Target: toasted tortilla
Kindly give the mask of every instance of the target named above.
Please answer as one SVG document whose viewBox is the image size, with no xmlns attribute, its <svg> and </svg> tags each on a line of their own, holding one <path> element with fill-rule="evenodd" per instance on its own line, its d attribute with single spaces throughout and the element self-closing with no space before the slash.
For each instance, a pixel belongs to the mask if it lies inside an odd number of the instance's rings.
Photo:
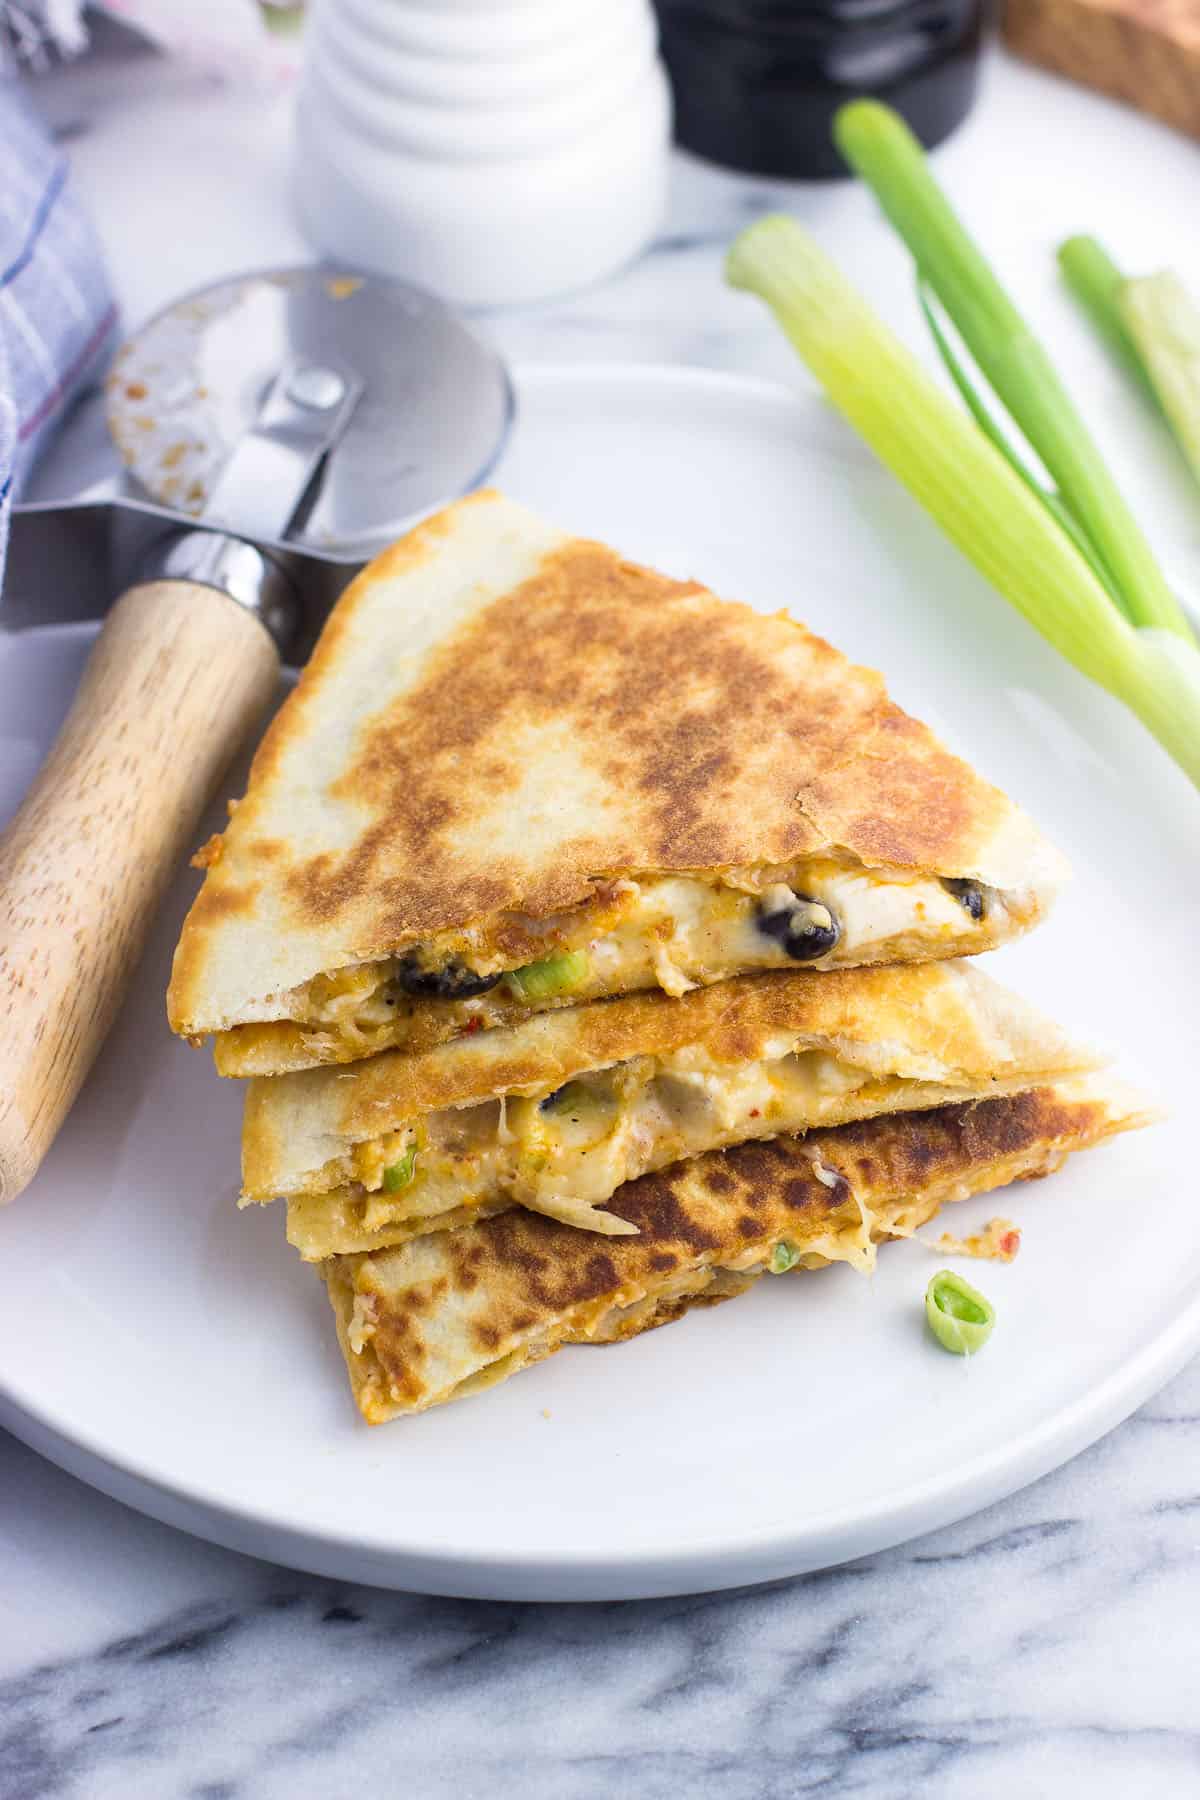
<svg viewBox="0 0 1200 1800">
<path fill-rule="evenodd" d="M 691 1306 L 731 1298 L 776 1264 L 812 1269 L 839 1260 L 870 1270 L 878 1242 L 911 1233 L 933 1217 L 943 1203 L 1053 1171 L 1074 1151 L 1150 1121 L 1155 1109 L 1105 1077 L 1091 1076 L 1013 1096 L 881 1118 L 712 1153 L 630 1184 L 613 1197 L 612 1208 L 639 1230 L 601 1245 L 571 1228 L 519 1209 L 461 1230 L 440 1232 L 392 1250 L 332 1259 L 322 1266 L 355 1399 L 364 1418 L 374 1425 L 487 1387 L 570 1343 L 616 1342 L 677 1318 Z"/>
<path fill-rule="evenodd" d="M 970 964 L 949 963 L 741 977 L 673 999 L 661 994 L 639 994 L 528 1018 L 519 1026 L 462 1039 L 415 1057 L 392 1051 L 345 1069 L 318 1069 L 249 1083 L 243 1130 L 244 1199 L 289 1198 L 288 1237 L 306 1259 L 380 1247 L 517 1203 L 587 1229 L 618 1236 L 631 1228 L 603 1206 L 621 1183 L 678 1160 L 741 1141 L 1043 1085 L 1105 1060 Z M 404 1179 L 389 1192 L 388 1169 Z"/>
<path fill-rule="evenodd" d="M 215 1032 L 222 1073 L 264 1074 L 361 1057 L 392 1045 L 413 1049 L 555 1005 L 660 984 L 674 993 L 797 954 L 751 927 L 760 895 L 788 884 L 838 916 L 839 940 L 814 967 L 975 954 L 1028 928 L 1045 913 L 1064 866 L 1020 810 L 888 699 L 884 682 L 781 613 L 770 617 L 628 562 L 612 549 L 561 532 L 495 492 L 480 493 L 429 520 L 370 564 L 340 599 L 298 684 L 264 737 L 230 826 L 201 853 L 208 873 L 181 933 L 167 1002 L 172 1029 L 194 1038 Z M 571 992 L 524 993 L 507 981 L 467 998 L 404 986 L 396 965 L 498 977 L 558 951 L 604 942 Z"/>
</svg>

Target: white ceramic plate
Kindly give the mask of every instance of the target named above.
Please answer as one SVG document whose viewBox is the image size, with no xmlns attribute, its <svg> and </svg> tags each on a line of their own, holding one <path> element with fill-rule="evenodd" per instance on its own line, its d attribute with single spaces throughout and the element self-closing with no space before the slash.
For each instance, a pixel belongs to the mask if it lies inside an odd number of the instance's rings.
<svg viewBox="0 0 1200 1800">
<path fill-rule="evenodd" d="M 1076 879 L 1050 923 L 991 964 L 1059 1014 L 1124 1046 L 1129 1067 L 1179 1106 L 1175 1121 L 1087 1154 L 1051 1181 L 958 1208 L 956 1228 L 1007 1209 L 1026 1229 L 1018 1262 L 981 1271 L 999 1317 L 988 1351 L 968 1366 L 936 1349 L 923 1333 L 922 1292 L 936 1263 L 918 1243 L 887 1248 L 873 1283 L 844 1268 L 759 1285 L 740 1300 L 618 1348 L 569 1350 L 480 1398 L 372 1431 L 353 1412 L 321 1284 L 284 1246 L 282 1208 L 234 1210 L 240 1092 L 166 1030 L 162 1001 L 172 946 L 196 877 L 181 873 L 123 1018 L 38 1181 L 0 1220 L 0 1420 L 83 1479 L 161 1518 L 238 1549 L 350 1579 L 459 1594 L 529 1598 L 629 1597 L 766 1580 L 865 1553 L 975 1510 L 1056 1465 L 1120 1420 L 1200 1346 L 1200 1221 L 1190 1136 L 1200 1051 L 1197 910 L 1200 807 L 1185 781 L 1117 706 L 1078 679 L 984 586 L 816 400 L 697 371 L 605 368 L 526 372 L 516 439 L 497 480 L 561 522 L 768 610 L 786 605 L 854 656 L 884 669 L 897 696 L 1030 808 L 1073 859 Z M 0 806 L 14 805 L 66 706 L 89 636 L 67 630 L 0 640 Z"/>
</svg>

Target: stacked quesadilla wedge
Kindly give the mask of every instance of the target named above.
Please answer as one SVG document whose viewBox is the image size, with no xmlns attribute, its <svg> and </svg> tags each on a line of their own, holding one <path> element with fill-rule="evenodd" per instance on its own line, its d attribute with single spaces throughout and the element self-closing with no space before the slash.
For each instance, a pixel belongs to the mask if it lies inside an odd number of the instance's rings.
<svg viewBox="0 0 1200 1800">
<path fill-rule="evenodd" d="M 432 518 L 370 565 L 342 596 L 296 689 L 265 736 L 227 830 L 199 855 L 206 879 L 182 930 L 167 1001 L 172 1028 L 196 1041 L 212 1036 L 219 1072 L 249 1079 L 242 1149 L 244 1203 L 286 1197 L 290 1242 L 323 1270 L 360 1409 L 373 1422 L 471 1391 L 570 1341 L 610 1342 L 742 1289 L 760 1272 L 845 1258 L 869 1265 L 877 1239 L 906 1232 L 944 1201 L 1053 1167 L 1068 1152 L 1142 1121 L 1143 1111 L 1094 1074 L 1099 1058 L 963 960 L 1015 937 L 1043 919 L 1065 870 L 1026 816 L 889 699 L 882 681 L 782 614 L 766 617 L 565 534 L 490 491 Z"/>
<path fill-rule="evenodd" d="M 1103 1058 L 1073 1042 L 1032 1008 L 969 965 L 949 963 L 741 977 L 673 999 L 658 992 L 550 1012 L 409 1056 L 392 1051 L 344 1069 L 326 1068 L 250 1083 L 243 1136 L 244 1188 L 248 1200 L 289 1197 L 289 1239 L 309 1259 L 385 1246 L 519 1204 L 574 1226 L 609 1235 L 631 1234 L 635 1227 L 607 1204 L 623 1182 L 710 1150 L 752 1139 L 1016 1091 L 1095 1067 Z"/>
<path fill-rule="evenodd" d="M 1064 869 L 1026 815 L 890 701 L 882 680 L 783 615 L 763 616 L 551 528 L 499 494 L 483 492 L 428 521 L 371 564 L 341 598 L 298 685 L 266 734 L 228 829 L 203 852 L 207 878 L 183 928 L 167 1000 L 171 1027 L 190 1038 L 215 1034 L 218 1070 L 227 1075 L 269 1075 L 398 1048 L 411 1051 L 551 1008 L 656 987 L 672 995 L 752 971 L 925 961 L 982 952 L 1027 930 L 1047 911 Z"/>
<path fill-rule="evenodd" d="M 334 1258 L 324 1272 L 356 1401 L 367 1422 L 378 1423 L 480 1390 L 571 1343 L 611 1343 L 674 1320 L 691 1307 L 732 1298 L 762 1276 L 845 1261 L 869 1270 L 879 1241 L 908 1234 L 929 1221 L 943 1203 L 1054 1171 L 1071 1153 L 1150 1120 L 1144 1101 L 1103 1077 L 1092 1076 L 1026 1093 L 915 1114 L 899 1114 L 705 1154 L 622 1187 L 611 1206 L 637 1233 L 604 1240 L 521 1210 L 370 1254 Z"/>
</svg>

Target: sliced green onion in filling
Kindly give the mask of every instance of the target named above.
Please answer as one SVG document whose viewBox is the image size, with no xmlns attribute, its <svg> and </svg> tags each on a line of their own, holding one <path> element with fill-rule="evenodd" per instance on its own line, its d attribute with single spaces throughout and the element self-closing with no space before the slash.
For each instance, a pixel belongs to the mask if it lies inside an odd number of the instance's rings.
<svg viewBox="0 0 1200 1800">
<path fill-rule="evenodd" d="M 583 983 L 591 968 L 586 951 L 574 950 L 554 954 L 510 972 L 507 978 L 518 998 L 529 1001 L 554 997 L 570 991 Z"/>
<path fill-rule="evenodd" d="M 417 1146 L 411 1143 L 402 1157 L 383 1170 L 382 1185 L 385 1192 L 392 1193 L 397 1192 L 408 1186 L 414 1178 L 417 1153 Z"/>
<path fill-rule="evenodd" d="M 926 1290 L 925 1307 L 928 1325 L 940 1345 L 951 1354 L 972 1355 L 985 1344 L 991 1333 L 995 1320 L 994 1308 L 981 1293 L 952 1271 L 942 1270 L 932 1277 Z"/>
<path fill-rule="evenodd" d="M 774 1246 L 768 1266 L 772 1274 L 783 1274 L 794 1268 L 801 1260 L 801 1251 L 787 1241 L 780 1241 Z"/>
</svg>

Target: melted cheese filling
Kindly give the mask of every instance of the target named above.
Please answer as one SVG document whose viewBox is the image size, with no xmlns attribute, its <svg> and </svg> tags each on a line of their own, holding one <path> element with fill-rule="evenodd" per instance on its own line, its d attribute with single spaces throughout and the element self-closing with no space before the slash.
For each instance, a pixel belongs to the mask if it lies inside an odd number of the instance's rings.
<svg viewBox="0 0 1200 1800">
<path fill-rule="evenodd" d="M 805 966 L 821 969 L 870 961 L 901 960 L 919 946 L 922 955 L 961 943 L 965 951 L 982 929 L 965 904 L 937 878 L 880 873 L 824 860 L 744 873 L 745 887 L 735 885 L 736 871 L 722 884 L 684 876 L 616 882 L 595 903 L 543 920 L 522 920 L 518 926 L 523 955 L 490 954 L 467 933 L 442 934 L 419 948 L 432 967 L 452 960 L 482 977 L 512 971 L 541 956 L 579 949 L 586 953 L 586 972 L 565 991 L 531 997 L 515 982 L 503 981 L 483 994 L 462 1000 L 413 998 L 402 990 L 399 957 L 359 964 L 316 977 L 281 1000 L 283 1017 L 333 1035 L 354 1056 L 406 1041 L 406 1014 L 432 1007 L 452 1010 L 462 1031 L 510 1022 L 524 1012 L 659 986 L 672 996 L 743 973 L 797 966 L 779 940 L 758 928 L 762 895 L 791 890 L 829 908 L 841 932 L 834 948 Z M 1004 894 L 982 887 L 985 919 L 1010 910 Z"/>
<path fill-rule="evenodd" d="M 639 1058 L 573 1081 L 549 1099 L 523 1096 L 430 1114 L 420 1122 L 358 1144 L 318 1173 L 326 1191 L 290 1197 L 288 1204 L 288 1238 L 308 1260 L 395 1243 L 425 1230 L 461 1224 L 516 1203 L 570 1224 L 614 1236 L 636 1229 L 602 1207 L 622 1183 L 706 1150 L 817 1126 L 847 1113 L 847 1096 L 856 1096 L 851 1114 L 874 1110 L 911 1084 L 896 1076 L 882 1077 L 813 1049 L 788 1049 L 786 1039 L 768 1059 L 734 1067 L 716 1065 L 697 1047 L 661 1059 Z M 398 1191 L 388 1192 L 385 1177 L 415 1148 L 412 1179 Z"/>
</svg>

